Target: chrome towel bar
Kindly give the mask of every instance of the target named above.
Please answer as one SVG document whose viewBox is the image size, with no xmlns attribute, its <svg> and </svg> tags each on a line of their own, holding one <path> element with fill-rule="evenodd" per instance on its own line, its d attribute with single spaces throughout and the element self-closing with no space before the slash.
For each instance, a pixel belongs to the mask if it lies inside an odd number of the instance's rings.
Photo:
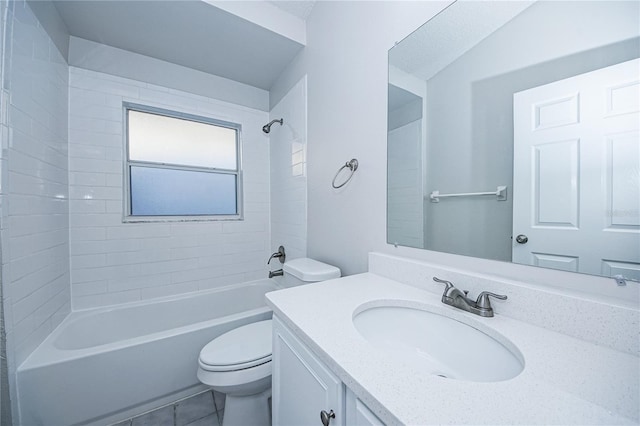
<svg viewBox="0 0 640 426">
<path fill-rule="evenodd" d="M 498 186 L 496 191 L 482 192 L 468 193 L 446 194 L 441 194 L 437 190 L 432 192 L 429 197 L 431 201 L 436 203 L 440 201 L 440 198 L 458 197 L 473 196 L 482 196 L 489 195 L 496 196 L 498 201 L 507 201 L 507 186 Z"/>
</svg>

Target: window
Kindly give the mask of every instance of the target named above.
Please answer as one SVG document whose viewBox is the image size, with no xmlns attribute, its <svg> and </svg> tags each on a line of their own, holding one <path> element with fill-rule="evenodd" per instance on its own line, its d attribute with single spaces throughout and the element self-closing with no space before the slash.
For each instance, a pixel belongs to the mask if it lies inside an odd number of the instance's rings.
<svg viewBox="0 0 640 426">
<path fill-rule="evenodd" d="M 125 104 L 126 128 L 125 219 L 130 220 L 154 219 L 183 216 L 185 220 L 202 218 L 241 219 L 240 125 L 201 117 L 132 104 Z"/>
</svg>

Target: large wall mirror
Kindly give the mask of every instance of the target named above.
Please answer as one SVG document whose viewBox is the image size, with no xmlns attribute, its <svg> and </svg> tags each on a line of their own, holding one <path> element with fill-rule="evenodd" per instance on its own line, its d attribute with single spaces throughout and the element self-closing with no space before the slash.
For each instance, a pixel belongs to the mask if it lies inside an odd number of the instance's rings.
<svg viewBox="0 0 640 426">
<path fill-rule="evenodd" d="M 460 1 L 456 1 L 389 51 L 388 158 L 388 242 L 392 244 L 597 275 L 640 280 L 640 1 Z"/>
</svg>

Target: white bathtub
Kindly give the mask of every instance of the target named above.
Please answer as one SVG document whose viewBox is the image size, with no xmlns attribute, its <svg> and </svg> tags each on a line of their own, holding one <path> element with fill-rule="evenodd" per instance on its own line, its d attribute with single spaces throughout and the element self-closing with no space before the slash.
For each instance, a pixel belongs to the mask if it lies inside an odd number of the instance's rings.
<svg viewBox="0 0 640 426">
<path fill-rule="evenodd" d="M 202 347 L 212 339 L 237 326 L 269 318 L 273 315 L 264 303 L 264 293 L 278 289 L 274 280 L 265 279 L 223 289 L 150 302 L 142 302 L 115 307 L 73 312 L 62 323 L 29 357 L 18 369 L 17 377 L 22 425 L 44 425 L 105 424 L 194 393 L 204 388 L 196 377 L 198 354 Z"/>
</svg>

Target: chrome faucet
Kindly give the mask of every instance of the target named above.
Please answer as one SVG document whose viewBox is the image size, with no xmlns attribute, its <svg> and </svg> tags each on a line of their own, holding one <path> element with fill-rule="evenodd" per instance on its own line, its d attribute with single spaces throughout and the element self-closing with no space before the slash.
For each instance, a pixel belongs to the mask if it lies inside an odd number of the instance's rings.
<svg viewBox="0 0 640 426">
<path fill-rule="evenodd" d="M 434 281 L 445 284 L 445 289 L 441 299 L 443 303 L 474 314 L 484 317 L 493 317 L 494 313 L 490 301 L 489 297 L 494 297 L 501 300 L 507 300 L 507 295 L 500 295 L 485 291 L 481 292 L 478 296 L 477 300 L 475 302 L 467 297 L 467 291 L 461 291 L 454 286 L 451 282 L 434 277 L 433 278 Z"/>
</svg>

